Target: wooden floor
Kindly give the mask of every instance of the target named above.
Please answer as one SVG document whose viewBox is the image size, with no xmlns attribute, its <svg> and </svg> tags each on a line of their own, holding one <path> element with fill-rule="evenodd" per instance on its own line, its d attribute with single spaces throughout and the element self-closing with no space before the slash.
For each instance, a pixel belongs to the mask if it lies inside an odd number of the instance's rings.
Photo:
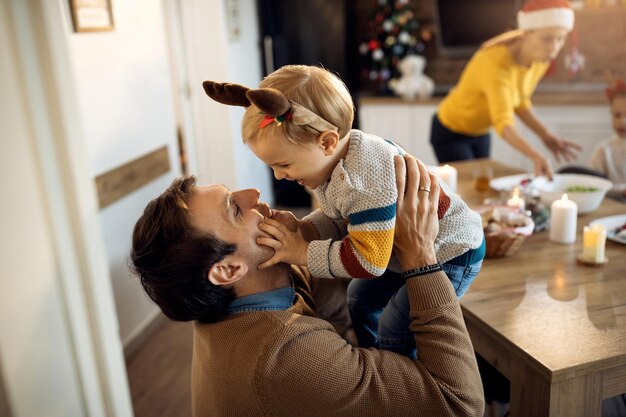
<svg viewBox="0 0 626 417">
<path fill-rule="evenodd" d="M 192 324 L 167 321 L 154 332 L 127 362 L 127 371 L 135 417 L 186 417 L 191 416 L 190 371 L 192 352 Z"/>
</svg>

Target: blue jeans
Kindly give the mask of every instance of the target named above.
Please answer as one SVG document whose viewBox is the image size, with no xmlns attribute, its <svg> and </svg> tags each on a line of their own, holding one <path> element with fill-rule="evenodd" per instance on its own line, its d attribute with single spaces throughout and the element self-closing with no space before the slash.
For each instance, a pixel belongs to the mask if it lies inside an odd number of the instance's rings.
<svg viewBox="0 0 626 417">
<path fill-rule="evenodd" d="M 412 358 L 416 358 L 416 348 L 413 336 L 409 329 L 410 320 L 409 315 L 410 307 L 404 279 L 397 273 L 387 270 L 382 276 L 371 279 L 353 279 L 348 286 L 347 301 L 354 330 L 361 347 L 375 347 L 396 352 Z M 449 278 L 459 299 L 463 296 L 480 271 L 485 252 L 485 244 L 484 239 L 481 246 L 447 262 L 442 264 L 442 268 Z"/>
</svg>

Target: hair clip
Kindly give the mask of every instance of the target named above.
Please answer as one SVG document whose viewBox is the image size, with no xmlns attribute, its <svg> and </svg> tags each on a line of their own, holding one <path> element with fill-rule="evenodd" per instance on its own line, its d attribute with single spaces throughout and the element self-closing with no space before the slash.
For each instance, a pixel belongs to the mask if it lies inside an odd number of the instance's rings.
<svg viewBox="0 0 626 417">
<path fill-rule="evenodd" d="M 277 126 L 281 126 L 281 125 L 285 120 L 289 120 L 292 119 L 292 113 L 293 112 L 289 111 L 288 112 L 282 115 L 277 116 L 273 116 L 266 114 L 265 114 L 263 119 L 261 121 L 259 126 L 261 129 L 266 127 L 272 123 L 275 122 Z M 263 114 L 265 113 L 260 113 Z"/>
</svg>

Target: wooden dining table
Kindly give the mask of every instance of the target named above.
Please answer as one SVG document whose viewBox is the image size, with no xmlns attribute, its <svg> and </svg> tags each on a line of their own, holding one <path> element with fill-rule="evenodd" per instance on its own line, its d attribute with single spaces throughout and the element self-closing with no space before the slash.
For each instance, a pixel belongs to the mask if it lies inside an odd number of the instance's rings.
<svg viewBox="0 0 626 417">
<path fill-rule="evenodd" d="M 510 381 L 510 417 L 538 417 L 542 416 L 589 417 L 601 415 L 602 400 L 626 392 L 626 245 L 607 240 L 605 252 L 609 262 L 602 266 L 586 266 L 577 262 L 577 257 L 582 251 L 582 228 L 594 219 L 626 213 L 626 204 L 605 197 L 600 207 L 592 213 L 577 216 L 577 241 L 573 244 L 560 244 L 550 241 L 548 231 L 537 232 L 527 238 L 517 252 L 507 257 L 485 259 L 480 273 L 460 303 L 475 351 Z M 482 168 L 491 168 L 494 177 L 516 174 L 521 172 L 491 160 L 484 159 L 450 164 L 458 170 L 458 193 L 472 208 L 481 205 L 485 199 L 497 197 L 495 191 L 479 192 L 474 189 L 474 174 Z"/>
</svg>

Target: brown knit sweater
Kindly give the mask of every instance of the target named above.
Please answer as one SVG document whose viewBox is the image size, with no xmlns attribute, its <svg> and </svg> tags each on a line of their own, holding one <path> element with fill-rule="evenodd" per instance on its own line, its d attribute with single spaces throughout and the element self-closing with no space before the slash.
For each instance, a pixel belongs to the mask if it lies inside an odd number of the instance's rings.
<svg viewBox="0 0 626 417">
<path fill-rule="evenodd" d="M 440 272 L 409 279 L 407 285 L 411 308 L 411 329 L 414 333 L 418 351 L 417 362 L 389 351 L 356 348 L 346 343 L 328 322 L 314 317 L 309 282 L 305 274 L 293 272 L 297 293 L 296 303 L 288 311 L 263 311 L 236 314 L 214 324 L 194 323 L 194 349 L 192 365 L 192 408 L 194 417 L 301 416 L 482 416 L 484 407 L 482 386 L 471 344 L 456 296 L 445 273 Z"/>
</svg>

